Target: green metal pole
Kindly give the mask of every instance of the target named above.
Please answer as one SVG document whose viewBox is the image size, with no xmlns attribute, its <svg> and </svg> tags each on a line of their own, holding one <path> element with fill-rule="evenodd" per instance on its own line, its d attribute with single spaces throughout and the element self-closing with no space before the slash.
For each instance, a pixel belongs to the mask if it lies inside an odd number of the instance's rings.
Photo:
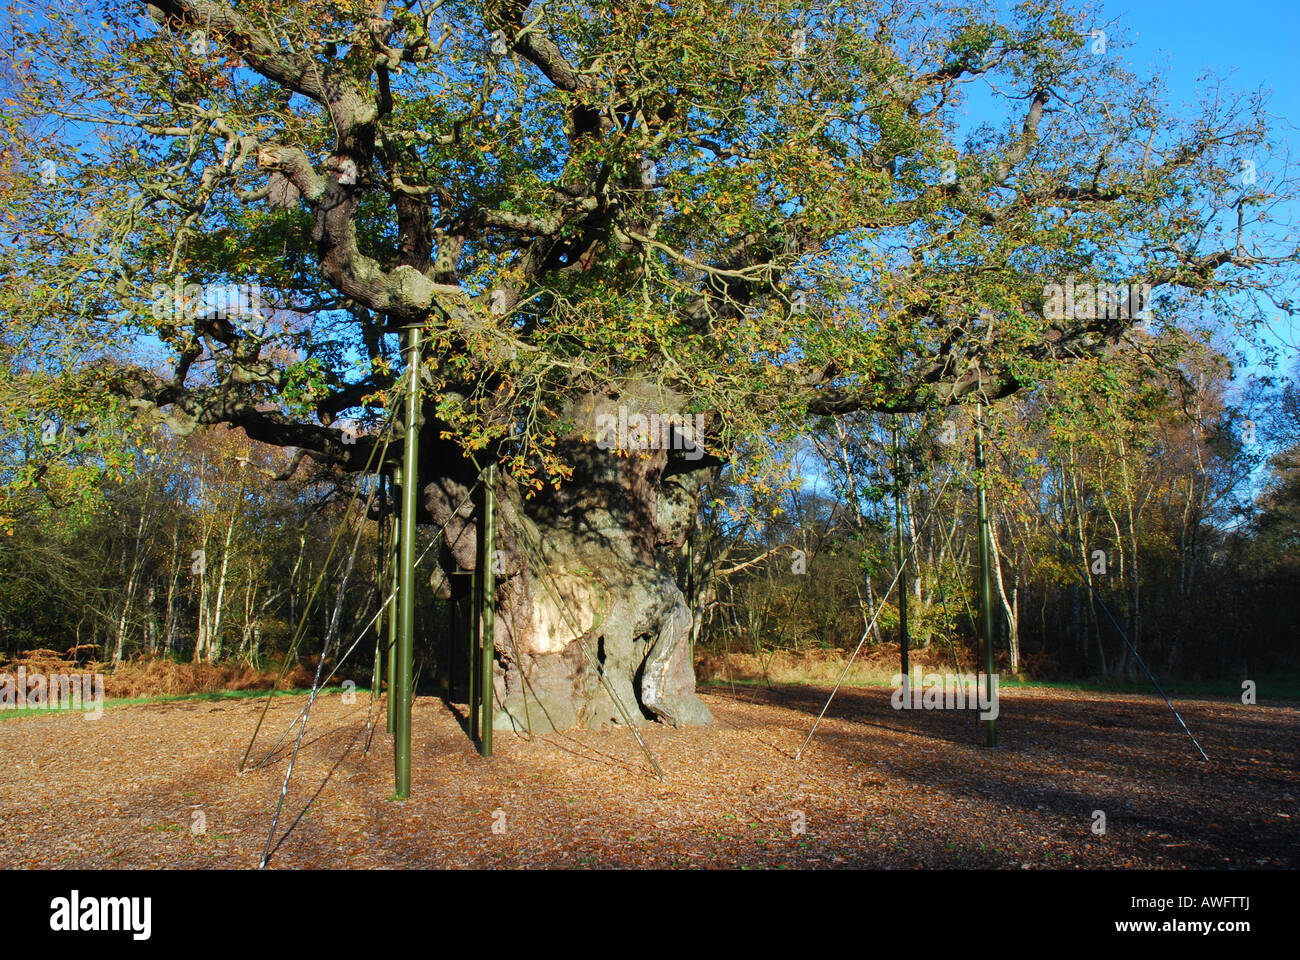
<svg viewBox="0 0 1300 960">
<path fill-rule="evenodd" d="M 905 684 L 910 683 L 908 613 L 906 553 L 904 543 L 902 517 L 902 483 L 899 426 L 897 414 L 894 418 L 893 440 L 895 513 L 895 529 L 897 545 L 898 579 L 900 626 L 901 670 Z"/>
<path fill-rule="evenodd" d="M 449 599 L 446 605 L 448 656 L 446 686 L 446 699 L 449 704 L 454 701 L 456 692 L 457 669 L 456 644 L 455 601 Z"/>
<path fill-rule="evenodd" d="M 379 608 L 376 619 L 376 649 L 371 681 L 372 698 L 379 696 L 382 676 L 381 657 L 383 652 L 384 624 L 384 615 L 387 609 L 387 600 L 384 582 L 386 569 L 385 565 L 386 553 L 384 539 L 386 520 L 382 497 L 384 480 L 382 474 L 379 478 L 381 501 L 377 526 L 376 583 L 379 602 Z"/>
<path fill-rule="evenodd" d="M 492 739 L 494 716 L 494 672 L 495 560 L 495 492 L 496 464 L 488 463 L 484 488 L 484 508 L 481 526 L 481 549 L 479 553 L 479 565 L 481 572 L 481 603 L 480 607 L 482 647 L 482 721 L 480 726 L 481 752 L 484 757 L 492 756 Z"/>
<path fill-rule="evenodd" d="M 693 518 L 688 534 L 687 579 L 687 599 L 692 619 L 690 634 L 690 650 L 692 657 L 694 656 L 696 637 L 695 621 L 697 604 L 695 580 L 695 530 L 696 524 Z"/>
<path fill-rule="evenodd" d="M 388 621 L 388 662 L 387 685 L 388 689 L 387 708 L 387 732 L 391 735 L 395 735 L 394 708 L 394 681 L 397 671 L 397 642 L 398 636 L 397 595 L 399 584 L 398 543 L 400 507 L 390 520 L 389 539 L 389 595 L 387 603 Z M 395 468 L 393 475 L 392 487 L 397 488 L 401 485 L 401 468 Z"/>
<path fill-rule="evenodd" d="M 469 669 L 468 726 L 471 741 L 477 743 L 479 739 L 479 724 L 481 712 L 480 691 L 481 676 L 480 623 L 480 596 L 479 592 L 480 582 L 477 569 L 470 571 L 471 585 L 467 620 L 469 643 Z"/>
<path fill-rule="evenodd" d="M 978 502 L 980 589 L 981 622 L 983 637 L 985 669 L 986 697 L 991 705 L 993 696 L 992 677 L 994 668 L 993 645 L 993 615 L 992 617 L 988 517 L 984 476 L 984 459 L 982 443 L 982 404 L 977 407 L 977 424 L 975 449 L 976 467 L 978 474 Z M 996 719 L 989 719 L 985 721 L 987 747 L 996 747 Z"/>
<path fill-rule="evenodd" d="M 420 354 L 422 331 L 417 325 L 408 330 L 408 384 L 406 402 L 401 520 L 399 606 L 400 627 L 397 649 L 397 668 L 393 678 L 395 717 L 395 797 L 406 800 L 410 792 L 410 766 L 414 609 L 416 511 L 417 507 L 420 398 Z"/>
</svg>

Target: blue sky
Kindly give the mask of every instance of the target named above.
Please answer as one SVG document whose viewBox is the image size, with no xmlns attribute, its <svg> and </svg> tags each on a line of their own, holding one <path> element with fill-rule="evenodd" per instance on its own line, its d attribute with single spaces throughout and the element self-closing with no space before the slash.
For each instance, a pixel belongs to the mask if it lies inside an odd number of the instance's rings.
<svg viewBox="0 0 1300 960">
<path fill-rule="evenodd" d="M 1300 157 L 1300 70 L 1297 66 L 1297 46 L 1300 39 L 1300 4 L 1293 0 L 1248 0 L 1236 4 L 1195 0 L 1174 3 L 1167 0 L 1124 0 L 1102 3 L 1106 19 L 1118 19 L 1130 44 L 1122 55 L 1140 75 L 1159 71 L 1165 78 L 1171 96 L 1181 102 L 1194 102 L 1199 80 L 1209 70 L 1226 79 L 1232 88 L 1243 93 L 1263 88 L 1271 93 L 1268 110 L 1277 120 L 1274 138 L 1289 147 L 1293 157 Z M 1291 373 L 1300 359 L 1294 346 L 1299 341 L 1293 325 L 1281 359 L 1283 373 Z M 1300 222 L 1300 210 L 1293 210 L 1291 215 Z"/>
<path fill-rule="evenodd" d="M 1297 66 L 1297 46 L 1300 39 L 1300 4 L 1295 0 L 1247 0 L 1235 4 L 1207 0 L 1101 0 L 1101 21 L 1118 21 L 1125 45 L 1119 54 L 1139 77 L 1157 73 L 1165 79 L 1172 107 L 1195 102 L 1202 78 L 1211 71 L 1237 92 L 1246 93 L 1262 88 L 1269 93 L 1268 110 L 1276 119 L 1274 139 L 1295 158 L 1300 158 L 1300 70 Z M 1300 358 L 1295 346 L 1300 340 L 1294 326 L 1284 322 L 1286 344 L 1282 344 L 1281 373 L 1293 373 Z M 1300 209 L 1291 210 L 1292 219 L 1300 223 Z M 1240 373 L 1265 372 L 1253 365 Z M 1000 5 L 1005 10 L 1011 3 L 1001 0 Z"/>
<path fill-rule="evenodd" d="M 1235 67 L 1234 86 L 1250 90 L 1262 84 L 1272 87 L 1274 112 L 1290 118 L 1300 127 L 1300 82 L 1296 75 L 1296 47 L 1300 25 L 1300 9 L 1293 0 L 1246 0 L 1237 4 L 1196 0 L 1173 2 L 1166 0 L 1124 0 L 1102 4 L 1106 15 L 1117 18 L 1129 29 L 1134 44 L 1125 54 L 1133 65 L 1145 71 L 1167 64 L 1170 88 L 1183 99 L 1192 99 L 1197 79 L 1210 67 L 1221 73 Z"/>
</svg>

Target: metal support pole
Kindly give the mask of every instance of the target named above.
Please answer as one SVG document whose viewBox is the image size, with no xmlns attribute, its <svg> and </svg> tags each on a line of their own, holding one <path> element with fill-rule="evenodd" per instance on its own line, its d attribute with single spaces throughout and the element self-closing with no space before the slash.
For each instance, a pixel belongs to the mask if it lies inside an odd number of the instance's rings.
<svg viewBox="0 0 1300 960">
<path fill-rule="evenodd" d="M 902 483 L 899 428 L 897 415 L 895 415 L 893 429 L 894 485 L 895 507 L 895 528 L 897 549 L 900 633 L 901 669 L 905 691 L 910 678 L 909 649 L 907 579 L 907 564 L 903 533 L 902 514 Z"/>
<path fill-rule="evenodd" d="M 455 600 L 447 600 L 446 609 L 448 658 L 446 686 L 446 699 L 449 704 L 455 700 L 458 663 L 457 665 L 456 645 Z"/>
<path fill-rule="evenodd" d="M 393 708 L 395 712 L 395 797 L 406 800 L 410 792 L 410 769 L 414 611 L 416 508 L 417 510 L 421 366 L 420 354 L 422 331 L 417 325 L 408 329 L 407 385 L 400 546 L 399 608 L 400 628 L 398 637 L 396 671 L 393 675 Z"/>
<path fill-rule="evenodd" d="M 386 525 L 386 501 L 383 490 L 384 478 L 381 472 L 378 479 L 379 489 L 379 500 L 376 545 L 376 583 L 379 607 L 376 617 L 376 649 L 371 681 L 371 698 L 379 697 L 382 677 L 382 662 L 385 616 L 388 611 L 386 591 L 384 586 L 386 553 L 384 539 Z"/>
<path fill-rule="evenodd" d="M 480 635 L 482 639 L 482 679 L 480 688 L 482 699 L 482 720 L 480 726 L 480 753 L 486 757 L 492 755 L 492 740 L 494 717 L 494 672 L 495 562 L 495 494 L 496 464 L 488 463 L 484 484 L 483 501 L 484 508 L 481 520 L 478 557 L 480 574 Z"/>
<path fill-rule="evenodd" d="M 693 517 L 688 533 L 687 546 L 687 600 L 692 619 L 690 634 L 690 652 L 693 659 L 696 643 L 696 607 L 697 603 L 695 577 L 695 534 L 696 522 Z"/>
<path fill-rule="evenodd" d="M 989 547 L 989 532 L 984 471 L 985 466 L 982 439 L 982 404 L 977 407 L 977 424 L 975 446 L 975 457 L 978 476 L 978 515 L 979 537 L 978 551 L 980 574 L 980 606 L 984 651 L 986 698 L 991 706 L 993 697 L 992 678 L 994 667 L 991 574 Z M 985 721 L 987 747 L 996 747 L 996 720 L 991 718 Z"/>
<path fill-rule="evenodd" d="M 395 735 L 394 708 L 394 680 L 397 670 L 398 608 L 399 566 L 398 542 L 399 538 L 400 506 L 397 506 L 396 493 L 401 485 L 401 468 L 394 468 L 391 491 L 394 498 L 395 511 L 391 519 L 389 531 L 389 597 L 387 603 L 388 620 L 387 693 L 387 732 L 391 735 Z"/>
<path fill-rule="evenodd" d="M 477 569 L 470 570 L 470 581 L 471 585 L 466 623 L 469 640 L 469 667 L 468 728 L 471 741 L 477 743 L 479 739 L 479 724 L 481 713 L 480 687 L 481 681 L 480 614 L 480 596 L 479 591 L 480 581 Z"/>
</svg>

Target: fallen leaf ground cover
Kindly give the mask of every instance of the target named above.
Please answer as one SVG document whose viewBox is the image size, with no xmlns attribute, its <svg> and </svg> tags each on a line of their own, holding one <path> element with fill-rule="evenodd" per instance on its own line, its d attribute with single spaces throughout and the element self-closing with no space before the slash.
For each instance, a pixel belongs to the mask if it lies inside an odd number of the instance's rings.
<svg viewBox="0 0 1300 960">
<path fill-rule="evenodd" d="M 1027 688 L 1002 691 L 996 750 L 983 747 L 983 726 L 970 711 L 895 711 L 887 688 L 842 688 L 801 761 L 794 758 L 826 696 L 825 687 L 715 688 L 701 694 L 717 719 L 713 727 L 675 730 L 653 725 L 642 734 L 667 775 L 660 783 L 627 728 L 540 734 L 533 739 L 497 732 L 494 757 L 480 758 L 463 731 L 463 707 L 422 695 L 414 706 L 412 797 L 392 801 L 391 740 L 364 692 L 351 705 L 336 693 L 315 703 L 279 823 L 270 868 L 320 867 L 775 868 L 1294 868 L 1299 864 L 1296 801 L 1300 785 L 1300 705 L 1205 698 L 1179 700 L 1177 707 L 1213 761 L 1205 764 L 1159 697 Z M 23 717 L 0 725 L 0 861 L 6 868 L 254 868 L 262 856 L 293 739 L 272 750 L 307 698 L 275 697 L 246 773 L 235 772 L 263 703 L 259 700 L 169 702 L 108 709 L 95 721 L 68 714 Z M 366 754 L 367 714 L 379 723 Z M 1106 833 L 1094 833 L 1095 810 L 1105 813 Z"/>
</svg>

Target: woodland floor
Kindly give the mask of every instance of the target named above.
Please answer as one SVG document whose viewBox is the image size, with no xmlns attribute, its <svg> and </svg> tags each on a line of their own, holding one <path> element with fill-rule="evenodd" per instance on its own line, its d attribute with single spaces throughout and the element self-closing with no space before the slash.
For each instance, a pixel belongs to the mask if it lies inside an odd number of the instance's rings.
<svg viewBox="0 0 1300 960">
<path fill-rule="evenodd" d="M 412 797 L 392 802 L 391 740 L 380 727 L 363 757 L 368 697 L 349 705 L 337 694 L 317 700 L 279 826 L 271 867 L 757 867 L 1243 868 L 1300 866 L 1300 706 L 1294 703 L 1247 706 L 1221 699 L 1180 699 L 1179 710 L 1214 762 L 1206 765 L 1158 697 L 1033 689 L 1002 690 L 997 749 L 984 749 L 982 724 L 960 711 L 894 711 L 888 687 L 842 689 L 800 763 L 793 759 L 828 691 L 811 687 L 711 689 L 702 695 L 718 721 L 713 728 L 647 728 L 643 736 L 667 773 L 660 784 L 627 729 L 540 735 L 534 742 L 497 732 L 494 758 L 479 758 L 463 731 L 459 713 L 437 698 L 419 697 L 414 708 Z M 231 700 L 113 707 L 92 723 L 80 715 L 28 716 L 0 723 L 0 867 L 256 867 L 287 766 L 287 748 L 242 777 L 235 772 L 262 701 Z M 306 700 L 300 696 L 275 699 L 253 759 L 264 756 Z M 1092 833 L 1096 809 L 1106 815 L 1106 835 Z M 801 811 L 807 832 L 794 833 Z"/>
</svg>

